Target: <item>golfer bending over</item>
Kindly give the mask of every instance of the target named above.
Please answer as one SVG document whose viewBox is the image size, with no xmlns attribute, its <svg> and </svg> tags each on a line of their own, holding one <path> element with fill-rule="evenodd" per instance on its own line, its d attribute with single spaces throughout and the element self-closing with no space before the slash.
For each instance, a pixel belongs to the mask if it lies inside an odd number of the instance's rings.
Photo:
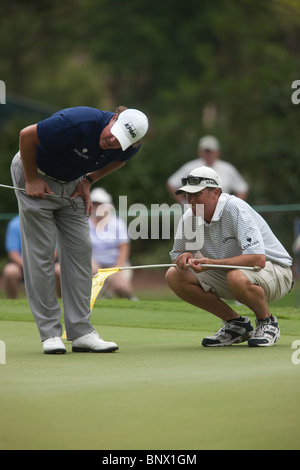
<svg viewBox="0 0 300 470">
<path fill-rule="evenodd" d="M 72 351 L 77 352 L 93 351 L 98 352 L 106 352 L 118 350 L 116 343 L 103 341 L 94 330 L 90 322 L 90 301 L 92 281 L 92 254 L 88 216 L 91 210 L 90 189 L 91 185 L 111 172 L 123 166 L 140 148 L 140 139 L 146 134 L 148 127 L 147 117 L 141 111 L 121 108 L 114 113 L 86 107 L 76 107 L 63 110 L 40 122 L 23 129 L 20 134 L 20 150 L 13 159 L 11 169 L 14 185 L 26 189 L 26 193 L 21 191 L 16 191 L 20 217 L 25 286 L 30 306 L 38 327 L 45 354 L 65 353 L 66 349 L 62 341 L 61 310 L 55 294 L 54 259 L 54 248 L 57 241 L 58 254 L 61 270 L 61 286 L 65 325 L 68 340 L 72 340 Z M 48 196 L 53 194 L 63 196 L 59 198 Z"/>
<path fill-rule="evenodd" d="M 292 289 L 292 259 L 273 233 L 264 219 L 244 201 L 234 196 L 223 193 L 221 179 L 215 171 L 208 167 L 202 166 L 192 171 L 188 177 L 182 179 L 182 185 L 176 193 L 186 192 L 190 207 L 183 216 L 178 226 L 173 249 L 170 254 L 177 267 L 170 268 L 166 274 L 167 283 L 177 296 L 188 303 L 214 314 L 223 321 L 223 327 L 213 336 L 204 338 L 201 345 L 210 347 L 224 346 L 247 341 L 249 346 L 271 346 L 280 338 L 280 331 L 276 317 L 271 315 L 268 308 L 268 303 L 280 299 Z M 234 299 L 245 305 L 256 314 L 256 329 L 254 330 L 248 317 L 241 317 L 221 299 Z M 262 268 L 259 272 L 240 269 L 229 269 L 205 268 L 205 263 L 210 264 L 246 266 L 258 266 Z M 201 257 L 195 260 L 198 250 L 194 240 L 200 240 L 201 233 Z M 202 204 L 204 218 L 198 212 Z M 191 240 L 190 232 L 196 236 Z M 191 242 L 192 249 L 187 248 Z M 183 228 L 190 226 L 189 230 Z"/>
</svg>

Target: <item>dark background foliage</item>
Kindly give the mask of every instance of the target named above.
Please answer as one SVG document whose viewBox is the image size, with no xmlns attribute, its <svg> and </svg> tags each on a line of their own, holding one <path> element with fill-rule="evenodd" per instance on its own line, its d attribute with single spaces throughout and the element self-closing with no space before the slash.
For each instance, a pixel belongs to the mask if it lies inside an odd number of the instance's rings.
<svg viewBox="0 0 300 470">
<path fill-rule="evenodd" d="M 142 151 L 121 170 L 109 176 L 101 183 L 113 196 L 117 203 L 119 195 L 128 195 L 128 204 L 142 203 L 149 207 L 155 203 L 173 203 L 165 187 L 167 177 L 185 162 L 195 158 L 198 140 L 203 134 L 214 134 L 221 140 L 222 158 L 236 165 L 250 184 L 249 203 L 255 205 L 299 204 L 300 144 L 299 121 L 300 106 L 291 103 L 292 82 L 300 78 L 300 6 L 297 0 L 268 0 L 261 2 L 246 0 L 185 1 L 171 0 L 144 2 L 137 0 L 120 1 L 96 0 L 2 0 L 0 7 L 0 79 L 6 83 L 7 103 L 0 106 L 0 166 L 2 183 L 11 184 L 9 168 L 11 159 L 18 148 L 18 135 L 22 128 L 44 118 L 60 108 L 84 105 L 113 111 L 120 104 L 144 110 L 150 121 L 150 130 L 143 142 Z M 297 212 L 277 212 L 263 214 L 291 253 L 293 238 L 293 222 Z M 170 242 L 136 240 L 132 245 L 133 256 L 157 257 L 155 261 L 167 258 Z M 0 213 L 14 213 L 18 209 L 13 192 L 1 190 Z M 1 236 L 6 222 L 2 222 Z"/>
</svg>

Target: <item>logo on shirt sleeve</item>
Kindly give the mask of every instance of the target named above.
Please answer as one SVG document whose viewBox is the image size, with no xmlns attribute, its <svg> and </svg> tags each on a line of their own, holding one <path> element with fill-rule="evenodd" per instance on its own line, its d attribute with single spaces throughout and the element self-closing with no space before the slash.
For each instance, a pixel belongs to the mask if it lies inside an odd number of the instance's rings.
<svg viewBox="0 0 300 470">
<path fill-rule="evenodd" d="M 244 250 L 252 246 L 254 246 L 260 243 L 258 242 L 260 241 L 256 240 L 253 241 L 251 237 L 247 237 L 246 240 L 247 243 L 246 244 L 242 246 L 243 251 Z"/>
</svg>

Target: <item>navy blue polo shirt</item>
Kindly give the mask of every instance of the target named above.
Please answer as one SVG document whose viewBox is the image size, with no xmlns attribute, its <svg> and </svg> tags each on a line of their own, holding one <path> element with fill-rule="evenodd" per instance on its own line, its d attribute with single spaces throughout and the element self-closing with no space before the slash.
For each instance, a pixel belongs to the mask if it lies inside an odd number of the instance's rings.
<svg viewBox="0 0 300 470">
<path fill-rule="evenodd" d="M 94 108 L 86 107 L 75 107 L 59 111 L 50 117 L 42 121 L 37 124 L 37 132 L 40 144 L 37 148 L 37 164 L 38 168 L 50 176 L 65 181 L 72 181 L 89 172 L 95 171 L 117 161 L 125 162 L 134 156 L 141 147 L 134 148 L 131 146 L 123 152 L 121 148 L 110 150 L 105 150 L 101 149 L 99 144 L 101 132 L 108 124 L 114 113 L 99 110 Z"/>
</svg>

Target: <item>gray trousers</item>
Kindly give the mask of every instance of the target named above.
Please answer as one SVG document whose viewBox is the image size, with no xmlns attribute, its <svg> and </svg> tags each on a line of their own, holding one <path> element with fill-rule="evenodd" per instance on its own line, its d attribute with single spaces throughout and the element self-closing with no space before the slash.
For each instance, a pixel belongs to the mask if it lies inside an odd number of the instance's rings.
<svg viewBox="0 0 300 470">
<path fill-rule="evenodd" d="M 57 244 L 61 273 L 61 286 L 64 317 L 67 339 L 72 340 L 94 331 L 90 321 L 91 312 L 90 307 L 91 286 L 92 280 L 90 230 L 84 200 L 80 197 L 76 198 L 77 211 L 73 210 L 68 200 L 48 197 L 44 199 L 27 196 L 24 191 L 16 191 L 18 202 L 21 228 L 22 251 L 25 287 L 29 304 L 37 325 L 42 342 L 48 338 L 62 335 L 61 317 L 62 313 L 56 294 L 56 289 L 54 269 L 54 251 Z M 61 183 L 40 175 L 40 178 L 44 179 L 55 194 L 71 197 L 79 180 L 72 181 L 67 183 Z M 11 171 L 14 186 L 25 188 L 25 177 L 19 151 L 12 160 Z"/>
</svg>

